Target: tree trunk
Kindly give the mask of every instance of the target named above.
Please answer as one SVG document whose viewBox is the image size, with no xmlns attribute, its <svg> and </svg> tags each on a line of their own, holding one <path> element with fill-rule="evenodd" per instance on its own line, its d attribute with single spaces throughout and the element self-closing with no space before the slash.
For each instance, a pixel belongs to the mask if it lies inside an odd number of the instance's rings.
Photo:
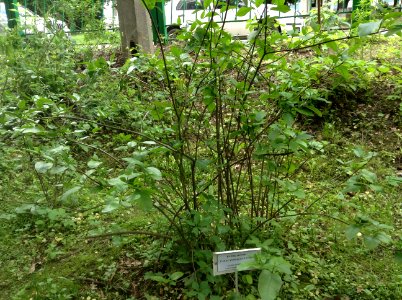
<svg viewBox="0 0 402 300">
<path fill-rule="evenodd" d="M 127 58 L 133 53 L 135 53 L 141 50 L 148 53 L 154 53 L 154 48 L 152 38 L 152 25 L 150 17 L 141 0 L 117 0 L 117 7 L 121 37 L 121 43 L 123 54 Z"/>
</svg>

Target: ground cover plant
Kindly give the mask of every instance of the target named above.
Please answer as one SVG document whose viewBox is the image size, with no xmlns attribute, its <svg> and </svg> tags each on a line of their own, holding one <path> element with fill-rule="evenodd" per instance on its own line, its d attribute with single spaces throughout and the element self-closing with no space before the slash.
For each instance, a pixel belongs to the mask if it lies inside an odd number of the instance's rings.
<svg viewBox="0 0 402 300">
<path fill-rule="evenodd" d="M 390 11 L 381 11 L 372 16 L 366 11 L 356 15 L 356 22 L 346 31 L 328 31 L 312 17 L 310 23 L 301 33 L 281 33 L 272 28 L 270 19 L 250 25 L 256 27 L 247 43 L 236 41 L 214 22 L 195 22 L 190 29 L 179 34 L 176 41 L 160 48 L 155 55 L 140 54 L 120 64 L 117 48 L 101 51 L 77 46 L 62 34 L 24 39 L 12 33 L 2 37 L 1 55 L 5 62 L 1 72 L 0 124 L 1 164 L 1 269 L 5 270 L 0 276 L 1 297 L 15 299 L 225 299 L 401 299 L 400 235 L 401 199 L 401 39 L 397 36 L 385 37 L 377 32 L 387 29 L 390 35 L 400 30 L 400 15 Z M 240 295 L 236 295 L 232 276 L 212 276 L 212 252 L 260 246 L 263 251 L 252 266 L 256 271 L 240 273 Z M 229 8 L 223 4 L 219 9 L 224 13 Z M 287 10 L 281 2 L 277 9 Z"/>
</svg>

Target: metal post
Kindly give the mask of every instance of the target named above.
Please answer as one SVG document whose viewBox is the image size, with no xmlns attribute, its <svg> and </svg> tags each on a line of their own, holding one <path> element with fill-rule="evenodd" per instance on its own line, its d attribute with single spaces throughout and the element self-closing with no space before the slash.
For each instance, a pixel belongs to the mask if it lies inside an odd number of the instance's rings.
<svg viewBox="0 0 402 300">
<path fill-rule="evenodd" d="M 102 19 L 104 16 L 104 0 L 101 0 L 100 16 Z"/>
<path fill-rule="evenodd" d="M 152 27 L 153 37 L 153 42 L 156 43 L 158 42 L 158 35 L 162 35 L 163 36 L 165 41 L 167 40 L 167 32 L 166 23 L 165 12 L 164 8 L 165 4 L 164 0 L 163 0 L 155 2 L 155 6 L 151 11 L 151 16 L 153 20 L 153 24 L 156 25 L 156 29 L 153 25 Z"/>
<path fill-rule="evenodd" d="M 17 7 L 18 3 L 17 0 L 5 0 L 5 6 L 8 22 L 8 26 L 9 28 L 13 28 L 17 26 L 19 20 L 18 5 Z"/>
<path fill-rule="evenodd" d="M 359 9 L 360 4 L 360 0 L 353 0 L 352 10 L 355 11 L 358 7 Z"/>
</svg>

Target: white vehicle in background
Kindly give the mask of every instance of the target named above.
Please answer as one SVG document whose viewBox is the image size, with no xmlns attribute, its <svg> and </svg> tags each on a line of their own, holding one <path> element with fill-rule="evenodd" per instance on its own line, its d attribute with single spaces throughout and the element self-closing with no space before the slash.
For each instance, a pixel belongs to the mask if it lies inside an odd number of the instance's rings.
<svg viewBox="0 0 402 300">
<path fill-rule="evenodd" d="M 37 15 L 27 8 L 20 5 L 18 7 L 19 21 L 19 25 L 22 29 L 25 34 L 32 34 L 36 32 L 51 33 L 55 33 L 61 30 L 68 34 L 70 31 L 66 24 L 62 21 L 51 17 L 45 18 Z M 0 2 L 0 33 L 3 28 L 4 32 L 8 26 L 8 21 L 4 2 Z"/>
<path fill-rule="evenodd" d="M 104 2 L 103 11 L 103 19 L 107 30 L 112 30 L 119 27 L 119 22 L 118 15 L 116 7 L 116 5 L 113 1 L 109 0 L 111 1 L 106 1 Z"/>
<path fill-rule="evenodd" d="M 300 31 L 304 24 L 304 19 L 300 17 L 300 13 L 293 9 L 286 13 L 280 13 L 273 9 L 275 5 L 266 4 L 266 12 L 264 3 L 258 7 L 251 7 L 251 11 L 245 15 L 240 17 L 235 15 L 240 8 L 247 6 L 240 0 L 230 0 L 232 8 L 228 10 L 224 27 L 226 31 L 237 37 L 246 37 L 250 34 L 250 30 L 246 27 L 247 21 L 253 19 L 258 20 L 266 14 L 271 17 L 278 17 L 277 21 L 280 25 L 282 30 L 290 31 L 293 30 Z M 177 30 L 185 28 L 191 25 L 195 20 L 208 21 L 208 18 L 202 19 L 202 14 L 204 10 L 203 4 L 203 0 L 171 0 L 166 2 L 165 7 L 165 18 L 168 35 L 174 34 Z M 113 29 L 119 26 L 118 14 L 114 1 L 105 1 L 103 13 L 105 25 L 107 29 Z M 214 21 L 221 24 L 223 23 L 224 15 L 219 8 L 215 11 L 219 14 L 214 17 Z M 206 11 L 211 11 L 212 7 L 206 9 Z"/>
<path fill-rule="evenodd" d="M 250 11 L 243 16 L 237 16 L 238 10 L 246 6 L 241 0 L 230 0 L 231 7 L 227 12 L 225 19 L 225 13 L 221 13 L 219 7 L 214 11 L 218 14 L 214 16 L 214 21 L 222 24 L 224 19 L 225 21 L 224 29 L 234 36 L 241 37 L 246 37 L 250 34 L 250 30 L 247 27 L 247 21 L 254 19 L 257 21 L 265 16 L 272 17 L 278 17 L 277 21 L 281 27 L 282 30 L 290 31 L 294 30 L 299 32 L 304 25 L 304 21 L 299 12 L 292 9 L 285 13 L 281 13 L 274 9 L 276 5 L 267 4 L 263 4 L 258 7 L 252 6 Z M 203 9 L 204 11 L 203 0 L 172 0 L 166 3 L 165 10 L 166 23 L 168 32 L 173 32 L 178 29 L 187 27 L 196 20 L 207 21 L 207 18 L 202 19 Z M 212 7 L 207 7 L 206 11 L 212 11 Z"/>
<path fill-rule="evenodd" d="M 8 21 L 6 11 L 2 9 L 2 4 L 4 3 L 0 3 L 0 33 L 5 32 L 7 27 L 8 27 Z"/>
</svg>

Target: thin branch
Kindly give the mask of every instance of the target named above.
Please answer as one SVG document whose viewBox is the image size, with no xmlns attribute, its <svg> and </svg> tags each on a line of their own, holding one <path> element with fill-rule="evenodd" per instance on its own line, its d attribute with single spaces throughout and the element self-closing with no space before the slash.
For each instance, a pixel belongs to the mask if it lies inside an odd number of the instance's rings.
<svg viewBox="0 0 402 300">
<path fill-rule="evenodd" d="M 70 142 L 82 145 L 96 150 L 104 154 L 115 161 L 122 167 L 124 167 L 125 166 L 123 162 L 119 159 L 115 157 L 106 151 L 102 149 L 92 145 L 76 141 L 68 139 L 66 139 Z"/>
<path fill-rule="evenodd" d="M 131 231 L 122 231 L 112 232 L 103 234 L 88 236 L 84 238 L 88 239 L 92 239 L 105 238 L 116 236 L 129 235 L 145 235 L 157 237 L 162 238 L 170 237 L 170 236 L 158 233 L 140 230 L 135 230 Z"/>
</svg>

